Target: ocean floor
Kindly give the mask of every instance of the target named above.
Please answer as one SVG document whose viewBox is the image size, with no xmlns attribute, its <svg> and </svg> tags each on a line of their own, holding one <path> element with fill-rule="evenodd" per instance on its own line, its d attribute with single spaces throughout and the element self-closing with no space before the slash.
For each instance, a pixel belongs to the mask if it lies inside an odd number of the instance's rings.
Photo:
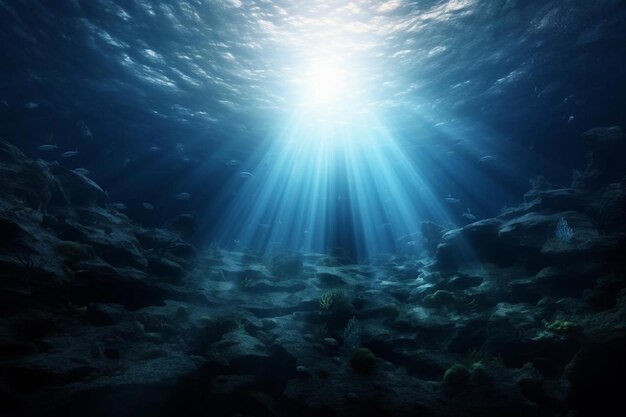
<svg viewBox="0 0 626 417">
<path fill-rule="evenodd" d="M 423 416 L 618 416 L 626 379 L 626 211 L 626 136 L 616 127 L 590 130 L 581 137 L 588 151 L 588 165 L 576 174 L 570 187 L 555 187 L 538 177 L 519 206 L 506 209 L 498 216 L 449 231 L 433 223 L 423 223 L 422 231 L 428 250 L 418 255 L 381 254 L 355 265 L 350 255 L 339 249 L 323 254 L 275 253 L 271 255 L 224 251 L 217 247 L 197 248 L 186 241 L 194 221 L 184 214 L 161 229 L 144 229 L 107 204 L 107 194 L 87 177 L 56 164 L 32 160 L 6 141 L 0 141 L 0 405 L 7 416 L 61 415 L 66 416 Z M 555 233 L 562 220 L 567 221 L 564 233 Z"/>
</svg>

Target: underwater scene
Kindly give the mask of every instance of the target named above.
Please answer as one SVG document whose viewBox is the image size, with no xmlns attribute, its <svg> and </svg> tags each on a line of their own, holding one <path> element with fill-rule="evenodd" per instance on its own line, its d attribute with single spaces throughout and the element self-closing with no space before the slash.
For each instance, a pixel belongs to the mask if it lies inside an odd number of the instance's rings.
<svg viewBox="0 0 626 417">
<path fill-rule="evenodd" d="M 599 417 L 624 415 L 626 367 L 626 0 L 0 0 L 0 416 L 131 417 L 155 416 L 276 417 Z"/>
</svg>

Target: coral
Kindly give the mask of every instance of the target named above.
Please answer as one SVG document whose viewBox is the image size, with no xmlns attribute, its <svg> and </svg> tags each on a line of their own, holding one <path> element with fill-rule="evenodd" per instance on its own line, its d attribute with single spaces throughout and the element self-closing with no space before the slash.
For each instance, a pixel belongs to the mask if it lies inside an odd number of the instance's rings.
<svg viewBox="0 0 626 417">
<path fill-rule="evenodd" d="M 555 236 L 558 241 L 564 243 L 568 243 L 572 238 L 574 233 L 572 228 L 568 224 L 567 220 L 563 217 L 561 217 L 556 227 L 555 232 Z"/>
<path fill-rule="evenodd" d="M 583 328 L 578 324 L 571 321 L 566 320 L 562 319 L 557 319 L 550 323 L 547 323 L 545 327 L 550 332 L 564 336 L 574 336 L 578 335 L 582 332 Z"/>
<path fill-rule="evenodd" d="M 343 291 L 339 290 L 333 290 L 325 293 L 321 296 L 319 304 L 322 311 L 328 311 L 335 302 L 343 297 Z"/>
<path fill-rule="evenodd" d="M 347 324 L 344 333 L 344 341 L 345 345 L 348 349 L 353 350 L 359 348 L 361 343 L 360 334 L 360 326 L 358 320 L 354 316 Z"/>
</svg>

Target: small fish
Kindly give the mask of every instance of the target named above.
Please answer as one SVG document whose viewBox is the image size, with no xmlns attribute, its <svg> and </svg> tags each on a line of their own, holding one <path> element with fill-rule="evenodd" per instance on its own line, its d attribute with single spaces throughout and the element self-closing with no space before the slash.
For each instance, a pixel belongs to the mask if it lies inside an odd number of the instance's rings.
<svg viewBox="0 0 626 417">
<path fill-rule="evenodd" d="M 150 210 L 154 210 L 154 206 L 150 203 L 146 202 L 143 202 L 142 205 L 145 209 Z"/>
<path fill-rule="evenodd" d="M 469 220 L 473 221 L 477 219 L 475 215 L 472 214 L 470 209 L 468 207 L 464 213 L 463 211 L 462 217 L 463 217 Z"/>
<path fill-rule="evenodd" d="M 29 102 L 25 104 L 25 108 L 29 110 L 35 109 L 35 108 L 39 107 L 39 103 L 33 102 Z"/>
<path fill-rule="evenodd" d="M 126 205 L 122 203 L 112 203 L 114 204 L 110 204 L 110 207 L 116 210 L 126 210 Z"/>
<path fill-rule="evenodd" d="M 161 150 L 161 148 L 156 146 L 151 146 L 153 147 L 148 148 L 148 151 L 153 152 L 157 152 Z"/>
<path fill-rule="evenodd" d="M 45 145 L 41 145 L 37 147 L 38 150 L 43 151 L 48 151 L 53 150 L 58 148 L 58 146 L 56 145 L 47 144 Z"/>
<path fill-rule="evenodd" d="M 8 109 L 9 107 L 9 105 L 7 101 L 5 100 L 1 100 L 0 103 L 0 111 L 4 111 Z"/>
<path fill-rule="evenodd" d="M 190 198 L 191 196 L 189 193 L 185 192 L 181 192 L 175 196 L 175 199 L 180 200 L 186 200 Z"/>
<path fill-rule="evenodd" d="M 245 172 L 240 172 L 237 174 L 239 178 L 245 179 L 248 178 L 252 178 L 253 176 L 253 174 L 249 172 L 243 171 Z"/>
<path fill-rule="evenodd" d="M 77 121 L 77 126 L 80 130 L 81 136 L 89 140 L 93 139 L 93 136 L 89 128 L 86 123 L 82 120 Z"/>
<path fill-rule="evenodd" d="M 568 119 L 568 123 L 572 123 L 574 121 L 574 117 L 575 116 L 571 115 L 570 116 Z"/>
<path fill-rule="evenodd" d="M 234 166 L 242 164 L 241 163 L 241 162 L 235 159 L 230 159 L 232 160 L 227 161 L 226 165 L 230 166 Z"/>
<path fill-rule="evenodd" d="M 487 163 L 496 161 L 496 157 L 489 155 L 487 155 L 480 158 L 480 162 Z"/>
<path fill-rule="evenodd" d="M 84 168 L 77 168 L 73 170 L 73 171 L 81 175 L 86 176 L 90 174 L 90 171 Z"/>
<path fill-rule="evenodd" d="M 80 153 L 77 151 L 68 151 L 61 154 L 61 157 L 66 158 L 71 158 L 76 156 Z"/>
<path fill-rule="evenodd" d="M 449 194 L 444 200 L 449 203 L 452 204 L 456 204 L 460 203 L 460 200 L 451 196 L 451 194 Z"/>
</svg>

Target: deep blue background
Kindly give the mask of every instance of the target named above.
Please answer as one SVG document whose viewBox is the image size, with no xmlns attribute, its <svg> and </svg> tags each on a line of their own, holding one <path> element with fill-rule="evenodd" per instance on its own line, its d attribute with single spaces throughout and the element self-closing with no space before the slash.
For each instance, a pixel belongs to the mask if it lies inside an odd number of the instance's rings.
<svg viewBox="0 0 626 417">
<path fill-rule="evenodd" d="M 202 216 L 208 233 L 224 206 L 214 207 L 216 199 L 234 192 L 225 185 L 240 169 L 229 160 L 243 161 L 255 150 L 268 144 L 281 121 L 281 110 L 257 108 L 251 98 L 258 90 L 246 91 L 247 84 L 236 77 L 217 51 L 224 45 L 249 68 L 267 68 L 281 52 L 266 48 L 257 55 L 240 48 L 237 39 L 256 36 L 246 14 L 253 2 L 236 9 L 224 6 L 225 2 L 177 1 L 152 1 L 154 15 L 146 14 L 145 2 L 129 0 L 101 1 L 60 0 L 56 1 L 4 0 L 0 2 L 0 100 L 4 100 L 0 114 L 0 136 L 19 145 L 29 155 L 54 160 L 62 150 L 79 150 L 79 157 L 61 162 L 72 167 L 86 167 L 92 172 L 92 178 L 110 193 L 111 200 L 127 203 L 130 215 L 152 226 L 186 210 Z M 436 131 L 431 122 L 401 108 L 381 109 L 381 117 L 389 122 L 410 157 L 432 156 L 436 167 L 424 175 L 442 197 L 451 194 L 467 202 L 479 216 L 494 215 L 504 205 L 517 203 L 532 177 L 541 173 L 554 183 L 568 184 L 572 168 L 581 168 L 584 160 L 578 135 L 593 126 L 626 125 L 626 2 L 616 0 L 582 1 L 482 0 L 471 3 L 472 12 L 441 23 L 428 23 L 414 41 L 426 50 L 444 44 L 448 52 L 413 67 L 410 56 L 398 68 L 398 78 L 421 80 L 420 98 L 434 103 L 430 115 L 439 113 L 459 126 L 473 125 L 462 138 L 469 142 L 488 131 L 499 143 L 499 147 L 516 155 L 518 148 L 529 154 L 512 163 L 507 172 L 486 168 L 474 159 L 464 162 L 482 170 L 486 177 L 502 185 L 501 189 L 489 189 L 490 183 L 474 177 L 458 182 L 466 167 L 446 158 L 458 137 Z M 414 8 L 430 9 L 446 1 L 408 2 L 397 14 L 397 20 Z M 182 74 L 192 74 L 192 62 L 206 69 L 206 78 L 196 85 L 186 82 Z M 380 46 L 394 52 L 409 35 L 399 35 Z M 409 145 L 422 134 L 438 145 L 426 149 Z M 42 153 L 35 148 L 45 142 L 60 145 L 57 153 Z M 94 139 L 88 140 L 81 134 L 81 120 L 89 127 Z M 194 197 L 183 203 L 172 198 L 184 190 Z M 175 86 L 161 85 L 157 74 L 166 74 Z M 162 61 L 140 53 L 148 49 L 159 51 Z M 145 200 L 159 208 L 152 213 L 140 207 Z M 267 91 L 274 90 L 281 77 L 267 81 Z M 178 18 L 183 26 L 175 26 L 165 11 Z M 124 54 L 135 63 L 131 66 L 123 65 Z M 210 78 L 221 78 L 224 84 L 211 84 Z M 229 98 L 235 87 L 245 92 Z M 39 103 L 33 110 L 24 106 L 29 102 Z M 154 153 L 146 150 L 154 145 L 162 149 Z M 224 99 L 242 107 L 224 105 Z M 179 54 L 184 53 L 193 59 L 185 61 Z M 500 162 L 509 165 L 504 154 Z"/>
</svg>

